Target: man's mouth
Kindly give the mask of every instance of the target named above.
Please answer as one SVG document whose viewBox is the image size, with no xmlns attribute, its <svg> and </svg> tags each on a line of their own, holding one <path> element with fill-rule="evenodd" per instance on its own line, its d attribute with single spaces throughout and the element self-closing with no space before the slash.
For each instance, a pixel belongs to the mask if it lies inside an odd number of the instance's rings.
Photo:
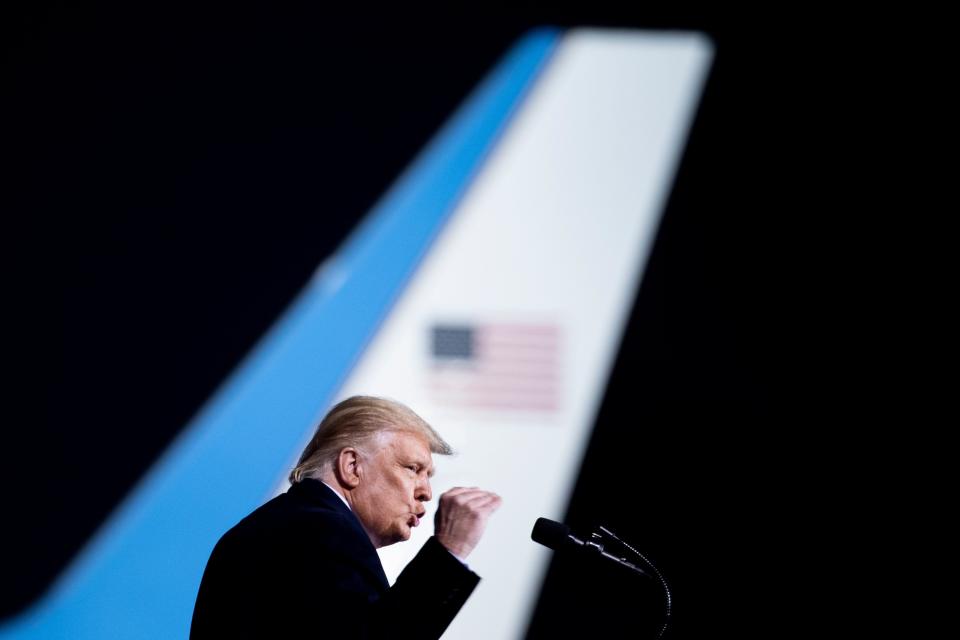
<svg viewBox="0 0 960 640">
<path fill-rule="evenodd" d="M 417 527 L 420 523 L 420 517 L 415 514 L 413 515 L 412 515 L 408 523 L 410 527 Z"/>
</svg>

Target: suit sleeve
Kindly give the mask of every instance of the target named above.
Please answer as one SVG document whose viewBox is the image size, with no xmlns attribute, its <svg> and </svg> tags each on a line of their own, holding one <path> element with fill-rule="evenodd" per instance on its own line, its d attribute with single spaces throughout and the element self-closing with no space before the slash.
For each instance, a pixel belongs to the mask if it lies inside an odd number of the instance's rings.
<svg viewBox="0 0 960 640">
<path fill-rule="evenodd" d="M 457 559 L 432 536 L 399 576 L 395 584 L 378 603 L 378 622 L 373 637 L 396 637 L 399 629 L 394 621 L 405 620 L 413 622 L 412 637 L 430 639 L 440 638 L 481 579 Z"/>
<path fill-rule="evenodd" d="M 479 577 L 448 552 L 435 538 L 430 538 L 400 575 L 393 587 L 388 589 L 359 562 L 355 554 L 329 549 L 305 549 L 296 544 L 278 548 L 278 555 L 263 557 L 239 545 L 226 545 L 214 552 L 201 585 L 191 631 L 191 640 L 210 638 L 272 638 L 276 637 L 390 639 L 401 637 L 428 640 L 439 639 L 478 583 Z"/>
<path fill-rule="evenodd" d="M 391 588 L 381 592 L 371 592 L 365 581 L 365 577 L 347 562 L 337 567 L 337 578 L 321 586 L 324 600 L 334 605 L 336 619 L 325 628 L 331 634 L 316 637 L 333 637 L 337 635 L 374 640 L 395 640 L 398 636 L 418 640 L 435 640 L 441 637 L 481 579 L 452 555 L 434 538 L 430 538 L 414 558 L 405 568 Z M 295 606 L 302 611 L 311 609 L 309 604 L 301 601 Z"/>
</svg>

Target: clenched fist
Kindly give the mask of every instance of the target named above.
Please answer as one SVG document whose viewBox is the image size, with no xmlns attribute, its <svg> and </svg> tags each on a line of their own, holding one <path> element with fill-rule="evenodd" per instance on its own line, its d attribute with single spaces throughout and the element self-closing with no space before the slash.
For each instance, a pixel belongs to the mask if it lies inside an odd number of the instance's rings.
<svg viewBox="0 0 960 640">
<path fill-rule="evenodd" d="M 485 529 L 488 517 L 501 505 L 501 498 L 496 494 L 473 487 L 455 487 L 441 495 L 435 518 L 435 536 L 444 547 L 463 561 L 478 543 Z"/>
</svg>

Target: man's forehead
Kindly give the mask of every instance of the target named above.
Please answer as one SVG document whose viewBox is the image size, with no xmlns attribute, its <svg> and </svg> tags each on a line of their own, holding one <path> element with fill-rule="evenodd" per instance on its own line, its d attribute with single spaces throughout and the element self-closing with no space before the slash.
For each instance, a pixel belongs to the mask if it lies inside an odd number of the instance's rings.
<svg viewBox="0 0 960 640">
<path fill-rule="evenodd" d="M 395 454 L 418 458 L 418 462 L 432 466 L 432 453 L 430 449 L 430 445 L 426 437 L 418 433 L 409 431 L 391 430 L 383 434 L 385 437 L 381 441 L 385 447 L 393 451 Z"/>
</svg>

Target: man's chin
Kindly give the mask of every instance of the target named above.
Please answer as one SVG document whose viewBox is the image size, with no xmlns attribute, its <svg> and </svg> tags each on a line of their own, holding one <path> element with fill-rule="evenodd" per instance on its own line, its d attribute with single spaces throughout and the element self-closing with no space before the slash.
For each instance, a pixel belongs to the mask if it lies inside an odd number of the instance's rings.
<svg viewBox="0 0 960 640">
<path fill-rule="evenodd" d="M 380 547 L 389 546 L 396 543 L 406 541 L 410 539 L 412 534 L 412 528 L 406 525 L 391 538 L 385 541 Z"/>
</svg>

